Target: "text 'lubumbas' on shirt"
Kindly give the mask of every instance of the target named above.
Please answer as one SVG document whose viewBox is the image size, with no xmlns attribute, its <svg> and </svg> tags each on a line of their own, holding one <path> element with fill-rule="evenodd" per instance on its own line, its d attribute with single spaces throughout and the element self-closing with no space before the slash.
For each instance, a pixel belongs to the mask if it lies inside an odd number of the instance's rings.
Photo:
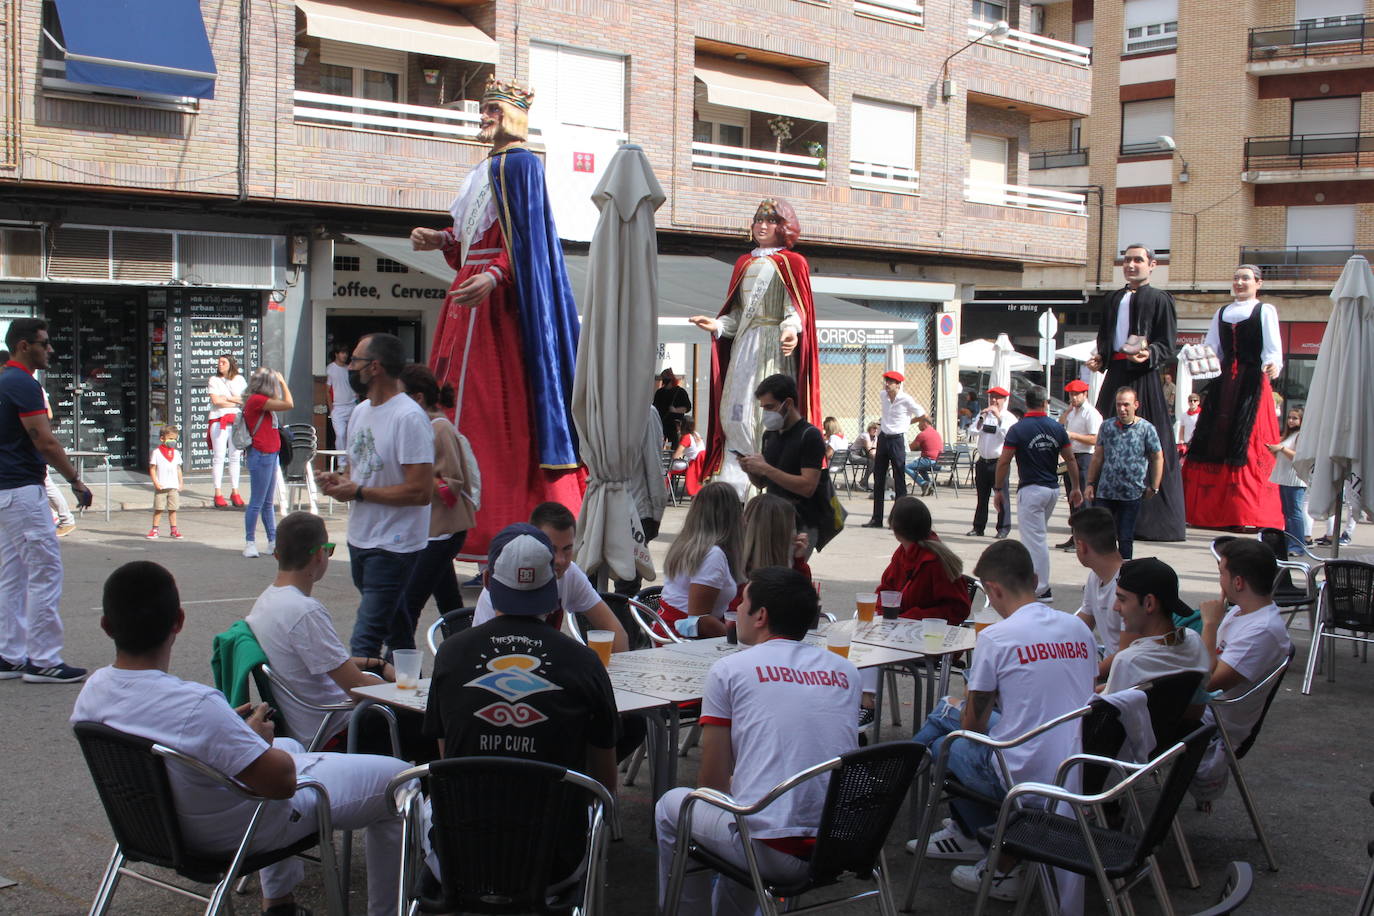
<svg viewBox="0 0 1374 916">
<path fill-rule="evenodd" d="M 769 666 L 754 666 L 759 683 L 775 682 L 792 683 L 813 686 L 835 687 L 848 690 L 849 680 L 845 673 L 835 670 L 812 670 L 804 671 L 790 667 L 767 665 Z"/>
<path fill-rule="evenodd" d="M 1089 658 L 1089 649 L 1087 644 L 1083 642 L 1061 642 L 1057 643 L 1037 643 L 1025 646 L 1016 646 L 1015 651 L 1019 662 L 1023 665 L 1046 660 L 1075 659 L 1084 659 Z"/>
</svg>

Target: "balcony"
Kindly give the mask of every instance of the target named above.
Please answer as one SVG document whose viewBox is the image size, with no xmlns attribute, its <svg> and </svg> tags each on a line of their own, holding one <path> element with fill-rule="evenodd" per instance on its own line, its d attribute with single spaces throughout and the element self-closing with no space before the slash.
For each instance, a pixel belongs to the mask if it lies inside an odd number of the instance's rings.
<svg viewBox="0 0 1374 916">
<path fill-rule="evenodd" d="M 1326 134 L 1284 135 L 1248 138 L 1245 142 L 1245 162 L 1242 180 L 1251 183 L 1274 183 L 1374 179 L 1374 134 L 1334 133 Z"/>
<path fill-rule="evenodd" d="M 1363 16 L 1350 15 L 1277 27 L 1250 28 L 1249 33 L 1249 71 L 1253 73 L 1268 73 L 1296 69 L 1339 69 L 1341 63 L 1334 58 L 1364 55 L 1374 52 L 1374 22 Z M 1350 62 L 1360 66 L 1368 66 L 1368 60 Z"/>
<path fill-rule="evenodd" d="M 1090 112 L 1092 98 L 1091 49 L 1013 28 L 1001 39 L 982 38 L 989 30 L 989 23 L 972 19 L 966 21 L 969 41 L 981 38 L 950 64 L 951 83 L 966 89 L 967 102 L 1005 110 L 1012 110 L 1034 122 L 1066 120 L 1085 116 Z"/>
<path fill-rule="evenodd" d="M 1042 58 L 1087 69 L 1091 63 L 1091 49 L 1013 28 L 1001 40 L 989 40 L 987 44 L 1030 56 Z M 990 23 L 977 19 L 968 19 L 967 38 L 972 41 L 988 33 Z"/>
<path fill-rule="evenodd" d="M 692 143 L 692 164 L 694 169 L 755 175 L 763 175 L 795 181 L 824 182 L 826 178 L 826 164 L 823 158 L 782 153 L 771 151 L 721 145 L 697 141 Z"/>
<path fill-rule="evenodd" d="M 1080 148 L 1052 151 L 1045 151 L 1029 153 L 1029 170 L 1038 170 L 1078 167 L 1087 166 L 1089 161 L 1088 148 Z"/>
<path fill-rule="evenodd" d="M 857 161 L 850 161 L 850 187 L 904 194 L 916 194 L 919 190 L 919 173 L 915 168 Z"/>
<path fill-rule="evenodd" d="M 1265 280 L 1307 280 L 1334 281 L 1339 277 L 1346 262 L 1352 255 L 1359 254 L 1374 261 L 1374 249 L 1334 246 L 1290 246 L 1273 248 L 1240 248 L 1240 263 L 1254 264 L 1263 270 Z"/>
<path fill-rule="evenodd" d="M 297 122 L 309 123 L 451 140 L 477 142 L 480 118 L 476 112 L 455 108 L 437 108 L 298 90 L 294 94 L 293 114 Z"/>
<path fill-rule="evenodd" d="M 872 18 L 914 27 L 923 26 L 923 5 L 915 0 L 854 0 L 854 14 L 864 17 Z"/>
<path fill-rule="evenodd" d="M 1082 216 L 1086 216 L 1085 195 L 1030 186 L 1001 184 L 965 179 L 965 200 L 969 202 Z"/>
</svg>

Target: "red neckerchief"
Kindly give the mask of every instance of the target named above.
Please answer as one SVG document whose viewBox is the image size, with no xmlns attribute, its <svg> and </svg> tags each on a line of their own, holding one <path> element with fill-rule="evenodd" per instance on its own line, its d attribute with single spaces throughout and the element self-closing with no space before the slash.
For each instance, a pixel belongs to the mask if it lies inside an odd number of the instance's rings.
<svg viewBox="0 0 1374 916">
<path fill-rule="evenodd" d="M 1200 414 L 1201 406 L 1194 408 L 1190 408 L 1185 412 L 1189 415 L 1195 415 Z"/>
<path fill-rule="evenodd" d="M 175 448 L 163 445 L 159 445 L 158 449 L 166 461 L 172 462 L 175 456 L 176 452 Z"/>
<path fill-rule="evenodd" d="M 33 373 L 27 366 L 17 361 L 11 359 L 4 364 L 8 368 L 17 368 L 21 369 L 31 376 Z"/>
</svg>

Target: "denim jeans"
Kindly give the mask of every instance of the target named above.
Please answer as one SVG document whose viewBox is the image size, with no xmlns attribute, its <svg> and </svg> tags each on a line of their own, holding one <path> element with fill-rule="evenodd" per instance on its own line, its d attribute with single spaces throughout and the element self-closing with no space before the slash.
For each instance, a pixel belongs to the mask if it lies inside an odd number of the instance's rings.
<svg viewBox="0 0 1374 916">
<path fill-rule="evenodd" d="M 266 453 L 251 447 L 244 453 L 250 480 L 250 494 L 245 509 L 245 532 L 247 541 L 254 542 L 257 523 L 260 515 L 268 541 L 275 541 L 276 525 L 273 507 L 279 457 L 278 453 Z"/>
<path fill-rule="evenodd" d="M 951 746 L 946 772 L 974 792 L 1000 800 L 1006 795 L 1007 789 L 1001 785 L 992 749 L 985 745 L 961 739 Z M 962 710 L 942 699 L 911 740 L 927 745 L 932 762 L 939 754 L 945 736 L 961 727 Z M 964 799 L 951 800 L 952 815 L 966 836 L 976 837 L 978 829 L 996 824 L 998 812 L 995 808 Z M 999 713 L 994 710 L 989 719 L 989 729 L 998 721 Z"/>
<path fill-rule="evenodd" d="M 453 562 L 467 535 L 466 529 L 441 539 L 431 540 L 417 556 L 405 586 L 402 606 L 403 612 L 395 615 L 387 644 L 391 650 L 415 648 L 415 633 L 425 605 L 433 594 L 440 615 L 463 606 Z"/>
<path fill-rule="evenodd" d="M 906 465 L 906 472 L 918 486 L 926 486 L 929 482 L 928 475 L 924 473 L 937 466 L 937 460 L 922 456 L 914 459 Z"/>
<path fill-rule="evenodd" d="M 356 657 L 381 657 L 384 640 L 390 638 L 396 629 L 396 617 L 404 614 L 405 586 L 412 570 L 422 551 L 399 553 L 378 548 L 360 548 L 350 545 L 350 563 L 353 582 L 360 594 L 361 599 L 350 641 L 350 653 Z"/>
<path fill-rule="evenodd" d="M 1285 530 L 1290 537 L 1287 549 L 1290 554 L 1299 551 L 1298 545 L 1306 542 L 1310 530 L 1308 517 L 1306 512 L 1307 502 L 1307 487 L 1302 487 L 1279 485 L 1279 491 L 1285 524 Z"/>
<path fill-rule="evenodd" d="M 1133 545 L 1135 528 L 1141 505 L 1143 499 L 1125 500 L 1108 499 L 1097 496 L 1093 505 L 1109 509 L 1115 521 L 1119 550 L 1123 559 L 1133 559 Z"/>
</svg>

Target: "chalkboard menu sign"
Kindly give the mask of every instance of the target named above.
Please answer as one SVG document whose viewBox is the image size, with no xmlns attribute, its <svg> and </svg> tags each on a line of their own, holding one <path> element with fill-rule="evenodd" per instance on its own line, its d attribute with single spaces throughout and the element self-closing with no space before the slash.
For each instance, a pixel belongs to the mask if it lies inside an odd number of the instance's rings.
<svg viewBox="0 0 1374 916">
<path fill-rule="evenodd" d="M 172 402 L 168 407 L 173 416 L 183 416 L 186 433 L 182 438 L 185 465 L 188 470 L 209 470 L 212 456 L 205 433 L 210 407 L 207 380 L 217 372 L 219 356 L 227 354 L 234 356 L 245 376 L 260 362 L 260 293 L 192 289 L 170 291 L 168 336 L 170 349 L 168 357 L 172 366 L 180 368 L 179 377 L 169 386 Z"/>
<path fill-rule="evenodd" d="M 46 387 L 53 405 L 55 429 L 61 441 L 77 451 L 108 451 L 115 467 L 134 468 L 140 466 L 142 449 L 138 440 L 139 360 L 139 309 L 141 294 L 137 292 L 54 290 L 44 292 L 44 310 L 54 351 L 51 367 L 46 374 Z"/>
</svg>

